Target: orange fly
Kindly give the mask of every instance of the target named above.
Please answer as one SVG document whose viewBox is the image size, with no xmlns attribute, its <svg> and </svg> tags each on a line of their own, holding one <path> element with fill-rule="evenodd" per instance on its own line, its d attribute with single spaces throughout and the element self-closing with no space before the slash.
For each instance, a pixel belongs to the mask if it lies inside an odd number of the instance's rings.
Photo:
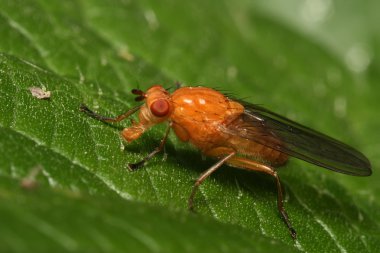
<svg viewBox="0 0 380 253">
<path fill-rule="evenodd" d="M 231 99 L 219 92 L 210 88 L 202 87 L 188 87 L 178 88 L 171 94 L 160 85 L 154 85 L 145 92 L 133 88 L 132 93 L 136 95 L 136 101 L 145 101 L 144 103 L 115 118 L 109 118 L 96 114 L 84 105 L 80 107 L 81 111 L 94 118 L 105 122 L 118 122 L 139 111 L 139 122 L 133 122 L 132 126 L 124 129 L 122 133 L 123 138 L 128 142 L 138 139 L 146 130 L 159 123 L 167 121 L 168 126 L 160 145 L 152 152 L 139 162 L 128 165 L 131 170 L 137 169 L 163 149 L 171 128 L 180 140 L 191 143 L 205 155 L 219 160 L 196 179 L 187 205 L 192 209 L 196 192 L 200 184 L 215 171 L 224 164 L 239 168 L 266 173 L 275 178 L 277 189 L 277 203 L 279 212 L 287 226 L 293 239 L 296 239 L 296 232 L 291 223 L 283 204 L 283 193 L 279 177 L 275 168 L 285 164 L 289 156 L 295 157 L 316 165 L 338 172 L 356 176 L 371 176 L 371 166 L 367 158 L 357 150 L 339 141 L 297 123 L 257 105 Z"/>
</svg>

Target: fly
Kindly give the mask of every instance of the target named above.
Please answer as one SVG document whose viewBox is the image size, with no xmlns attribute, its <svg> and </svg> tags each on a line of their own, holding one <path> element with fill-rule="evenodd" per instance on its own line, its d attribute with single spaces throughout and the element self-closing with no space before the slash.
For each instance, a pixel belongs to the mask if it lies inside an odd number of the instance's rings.
<svg viewBox="0 0 380 253">
<path fill-rule="evenodd" d="M 135 101 L 145 101 L 142 105 L 134 107 L 125 113 L 113 118 L 104 117 L 92 111 L 84 105 L 79 108 L 91 117 L 104 122 L 118 122 L 139 111 L 139 122 L 133 122 L 132 126 L 123 129 L 121 135 L 128 142 L 138 139 L 142 134 L 154 125 L 164 122 L 168 122 L 168 126 L 160 145 L 139 162 L 128 164 L 129 170 L 135 170 L 142 166 L 156 154 L 163 150 L 170 130 L 173 129 L 178 138 L 182 141 L 191 143 L 205 155 L 217 159 L 216 163 L 199 176 L 194 185 L 188 201 L 188 208 L 193 210 L 195 194 L 203 181 L 224 164 L 234 167 L 261 172 L 274 177 L 277 188 L 277 204 L 279 213 L 287 226 L 292 238 L 296 239 L 297 234 L 284 207 L 283 194 L 280 179 L 275 168 L 285 164 L 290 156 L 295 157 L 316 165 L 338 172 L 355 176 L 371 176 L 371 165 L 367 158 L 359 151 L 341 142 L 270 111 L 260 106 L 241 101 L 231 99 L 219 92 L 210 88 L 202 87 L 188 87 L 178 88 L 171 94 L 160 85 L 154 85 L 145 92 L 133 88 L 132 93 L 137 96 Z"/>
</svg>

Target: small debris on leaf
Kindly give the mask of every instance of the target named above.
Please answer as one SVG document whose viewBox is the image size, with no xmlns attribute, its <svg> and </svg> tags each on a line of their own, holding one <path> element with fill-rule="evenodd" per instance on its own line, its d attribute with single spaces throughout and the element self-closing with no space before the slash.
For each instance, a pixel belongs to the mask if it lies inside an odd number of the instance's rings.
<svg viewBox="0 0 380 253">
<path fill-rule="evenodd" d="M 41 165 L 37 165 L 31 169 L 30 170 L 27 176 L 22 179 L 20 183 L 21 188 L 25 189 L 26 190 L 32 190 L 38 187 L 38 183 L 36 180 L 37 175 L 39 174 L 42 169 L 42 167 Z"/>
<path fill-rule="evenodd" d="M 124 48 L 120 48 L 117 53 L 118 53 L 118 56 L 123 59 L 129 62 L 133 62 L 135 60 L 135 56 L 129 51 L 128 47 L 122 47 Z"/>
<path fill-rule="evenodd" d="M 34 87 L 30 87 L 29 89 L 32 95 L 33 96 L 37 98 L 38 99 L 49 99 L 51 96 L 51 91 L 46 91 L 46 89 L 44 88 Z"/>
</svg>

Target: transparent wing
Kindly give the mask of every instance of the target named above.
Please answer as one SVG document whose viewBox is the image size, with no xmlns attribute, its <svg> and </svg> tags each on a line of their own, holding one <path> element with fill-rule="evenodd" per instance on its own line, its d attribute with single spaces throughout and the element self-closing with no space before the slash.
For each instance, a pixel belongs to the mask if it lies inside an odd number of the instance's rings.
<svg viewBox="0 0 380 253">
<path fill-rule="evenodd" d="M 351 147 L 335 139 L 297 123 L 257 105 L 239 101 L 244 105 L 245 109 L 244 113 L 237 119 L 229 124 L 221 127 L 221 130 L 232 135 L 238 135 L 244 138 L 249 139 L 263 145 L 316 165 L 338 172 L 358 176 L 367 176 L 371 175 L 371 166 L 369 161 L 362 153 Z"/>
</svg>

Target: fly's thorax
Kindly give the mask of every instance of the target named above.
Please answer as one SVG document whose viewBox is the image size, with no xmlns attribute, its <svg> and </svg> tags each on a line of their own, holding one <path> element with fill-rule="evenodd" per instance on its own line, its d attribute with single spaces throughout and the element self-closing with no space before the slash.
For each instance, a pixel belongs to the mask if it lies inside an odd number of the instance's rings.
<svg viewBox="0 0 380 253">
<path fill-rule="evenodd" d="M 172 101 L 174 105 L 174 115 L 172 116 L 178 120 L 184 119 L 189 120 L 195 123 L 201 123 L 206 122 L 207 124 L 212 123 L 220 123 L 235 115 L 240 114 L 244 111 L 244 107 L 239 103 L 229 99 L 221 93 L 213 89 L 202 87 L 186 87 L 176 90 L 172 95 Z"/>
<path fill-rule="evenodd" d="M 205 87 L 186 87 L 176 90 L 172 95 L 172 102 L 174 106 L 174 110 L 171 116 L 174 131 L 181 140 L 185 141 L 189 141 L 202 151 L 207 150 L 224 141 L 223 137 L 219 131 L 219 125 L 226 124 L 234 119 L 244 111 L 244 107 L 240 104 L 229 99 L 219 92 Z"/>
</svg>

